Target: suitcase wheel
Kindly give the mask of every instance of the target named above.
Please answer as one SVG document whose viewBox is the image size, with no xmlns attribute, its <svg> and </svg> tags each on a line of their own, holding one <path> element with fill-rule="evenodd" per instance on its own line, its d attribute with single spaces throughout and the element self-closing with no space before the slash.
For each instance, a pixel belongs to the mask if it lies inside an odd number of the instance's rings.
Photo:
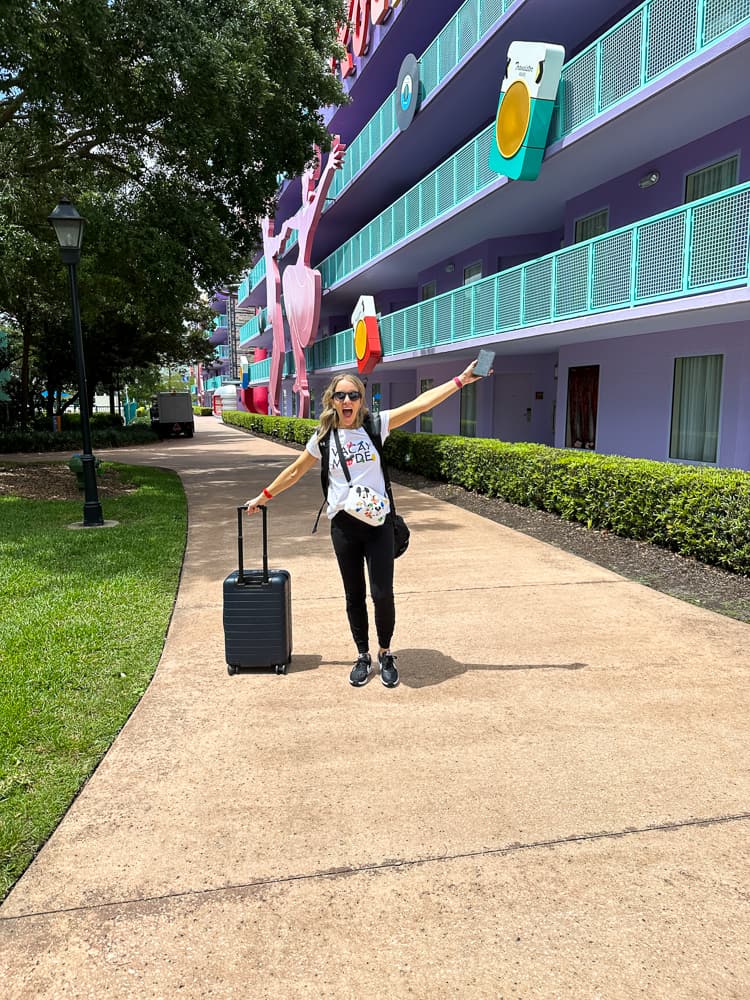
<svg viewBox="0 0 750 1000">
<path fill-rule="evenodd" d="M 237 665 L 229 664 L 227 666 L 227 671 L 230 676 L 237 674 L 239 669 Z"/>
<path fill-rule="evenodd" d="M 277 664 L 275 667 L 275 671 L 276 675 L 284 675 L 287 673 L 287 669 L 286 664 Z"/>
</svg>

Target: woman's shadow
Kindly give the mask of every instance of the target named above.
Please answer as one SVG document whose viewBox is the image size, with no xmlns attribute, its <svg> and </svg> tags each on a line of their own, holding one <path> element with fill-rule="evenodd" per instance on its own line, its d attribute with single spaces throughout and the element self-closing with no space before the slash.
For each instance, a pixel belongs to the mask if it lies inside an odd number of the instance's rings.
<svg viewBox="0 0 750 1000">
<path fill-rule="evenodd" d="M 518 663 L 492 664 L 463 663 L 436 650 L 408 648 L 396 650 L 401 682 L 404 686 L 419 689 L 439 684 L 470 671 L 501 671 L 561 670 L 574 671 L 585 668 L 586 664 L 581 662 L 524 664 Z M 289 673 L 302 672 L 317 669 L 322 665 L 323 660 L 320 655 L 304 655 L 293 658 L 289 666 Z M 350 661 L 327 661 L 339 665 L 349 665 Z M 378 668 L 374 663 L 374 674 Z"/>
<path fill-rule="evenodd" d="M 584 668 L 587 664 L 578 662 L 566 663 L 557 663 L 553 662 L 529 664 L 517 663 L 495 664 L 463 663 L 434 649 L 422 649 L 408 648 L 397 650 L 398 664 L 402 685 L 413 688 L 424 688 L 445 682 L 467 672 L 480 671 L 512 671 L 557 670 L 576 671 Z"/>
</svg>

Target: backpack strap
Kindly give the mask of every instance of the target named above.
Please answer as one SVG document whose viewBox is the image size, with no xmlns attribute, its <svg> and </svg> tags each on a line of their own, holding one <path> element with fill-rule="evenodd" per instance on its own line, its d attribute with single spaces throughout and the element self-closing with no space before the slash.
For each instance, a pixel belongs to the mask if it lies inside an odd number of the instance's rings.
<svg viewBox="0 0 750 1000">
<path fill-rule="evenodd" d="M 323 501 L 316 517 L 313 529 L 312 534 L 316 533 L 322 512 L 327 502 L 329 475 L 330 430 L 319 440 L 318 444 L 321 454 L 321 485 L 323 493 Z"/>
<path fill-rule="evenodd" d="M 381 436 L 381 420 L 379 414 L 373 414 L 368 412 L 362 425 L 370 437 L 380 457 L 382 471 L 387 495 L 389 499 L 391 508 L 391 512 L 394 516 L 396 512 L 395 502 L 393 497 L 388 467 L 385 461 L 383 451 L 383 444 Z"/>
</svg>

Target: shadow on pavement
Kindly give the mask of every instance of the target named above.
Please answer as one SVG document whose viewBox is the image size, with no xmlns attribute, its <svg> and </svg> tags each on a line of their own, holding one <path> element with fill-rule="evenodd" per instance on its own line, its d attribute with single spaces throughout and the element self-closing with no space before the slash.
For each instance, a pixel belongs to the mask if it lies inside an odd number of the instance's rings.
<svg viewBox="0 0 750 1000">
<path fill-rule="evenodd" d="M 398 664 L 402 685 L 413 688 L 422 688 L 442 683 L 470 671 L 500 671 L 561 670 L 575 671 L 585 668 L 586 664 L 578 662 L 567 663 L 509 664 L 482 664 L 462 663 L 436 650 L 410 648 L 397 650 Z"/>
</svg>

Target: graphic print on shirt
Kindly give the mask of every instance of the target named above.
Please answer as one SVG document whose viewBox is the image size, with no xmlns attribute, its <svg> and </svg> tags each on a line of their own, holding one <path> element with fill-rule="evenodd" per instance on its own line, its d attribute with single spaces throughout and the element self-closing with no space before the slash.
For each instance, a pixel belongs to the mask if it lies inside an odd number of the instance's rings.
<svg viewBox="0 0 750 1000">
<path fill-rule="evenodd" d="M 349 441 L 345 440 L 342 443 L 342 449 L 346 462 L 350 469 L 354 466 L 376 461 L 375 449 L 370 440 Z M 331 462 L 330 467 L 335 470 L 340 468 L 340 460 L 336 448 L 331 448 Z"/>
</svg>

